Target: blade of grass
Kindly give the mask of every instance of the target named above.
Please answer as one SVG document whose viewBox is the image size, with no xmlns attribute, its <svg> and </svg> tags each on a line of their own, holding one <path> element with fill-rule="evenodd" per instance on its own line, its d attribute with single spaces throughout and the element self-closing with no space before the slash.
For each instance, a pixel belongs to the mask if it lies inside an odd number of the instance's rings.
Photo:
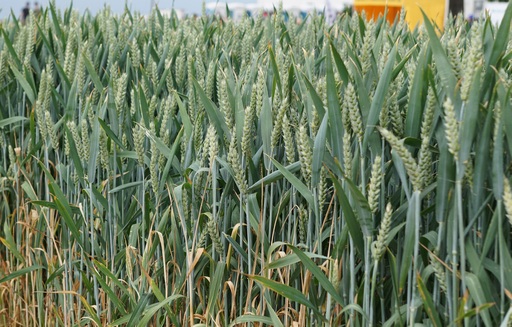
<svg viewBox="0 0 512 327">
<path fill-rule="evenodd" d="M 381 76 L 380 76 L 374 96 L 372 100 L 371 105 L 367 119 L 362 148 L 366 150 L 369 139 L 373 132 L 377 123 L 378 123 L 381 110 L 384 104 L 388 90 L 390 84 L 392 79 L 392 71 L 395 64 L 397 51 L 397 47 L 398 46 L 394 45 L 389 55 L 385 66 Z"/>
<path fill-rule="evenodd" d="M 137 325 L 139 327 L 143 327 L 148 326 L 150 321 L 159 310 L 168 305 L 181 298 L 185 297 L 179 294 L 168 296 L 165 300 L 151 305 L 146 308 L 140 320 Z"/>
<path fill-rule="evenodd" d="M 340 103 L 338 97 L 338 92 L 335 81 L 330 51 L 326 56 L 326 75 L 327 97 L 327 112 L 329 119 L 330 142 L 332 147 L 332 152 L 334 157 L 341 161 L 343 157 L 343 146 L 342 142 L 343 128 Z"/>
<path fill-rule="evenodd" d="M 448 58 L 429 18 L 422 9 L 421 11 L 423 16 L 424 25 L 427 31 L 429 38 L 431 47 L 436 64 L 438 72 L 440 76 L 442 84 L 447 91 L 447 95 L 452 99 L 453 104 L 457 107 L 458 103 L 455 99 L 455 90 L 457 82 L 454 72 L 453 68 Z"/>
<path fill-rule="evenodd" d="M 261 276 L 253 275 L 248 275 L 248 279 L 249 278 L 254 280 L 263 286 L 288 299 L 293 302 L 296 302 L 300 304 L 304 305 L 310 309 L 319 317 L 324 321 L 326 320 L 315 305 L 307 299 L 305 295 L 297 289 L 289 286 L 266 278 Z"/>
<path fill-rule="evenodd" d="M 45 269 L 45 267 L 40 265 L 33 265 L 35 266 L 31 266 L 20 269 L 0 279 L 0 284 L 2 284 L 27 274 L 37 270 Z"/>
<path fill-rule="evenodd" d="M 360 254 L 364 254 L 364 239 L 360 224 L 356 217 L 355 213 L 353 212 L 352 208 L 343 188 L 338 180 L 331 173 L 331 180 L 335 188 L 337 197 L 344 215 L 344 218 L 355 246 Z"/>
<path fill-rule="evenodd" d="M 320 180 L 320 174 L 323 162 L 324 155 L 326 148 L 325 144 L 326 140 L 327 128 L 327 116 L 324 116 L 316 135 L 314 142 L 313 150 L 312 171 L 312 177 L 311 182 L 313 188 L 317 187 Z"/>
<path fill-rule="evenodd" d="M 435 306 L 430 293 L 424 283 L 418 271 L 417 273 L 418 289 L 421 297 L 423 301 L 424 308 L 432 323 L 436 327 L 440 327 L 444 325 L 441 322 L 439 314 Z"/>
<path fill-rule="evenodd" d="M 292 245 L 288 245 L 298 257 L 303 265 L 315 276 L 322 288 L 326 290 L 333 298 L 340 305 L 345 303 L 325 274 L 321 270 L 303 251 Z"/>
<path fill-rule="evenodd" d="M 423 114 L 424 102 L 428 90 L 427 69 L 428 71 L 427 50 L 425 47 L 420 53 L 412 81 L 412 85 L 408 104 L 404 135 L 408 137 L 419 138 L 420 136 L 420 130 L 423 119 Z"/>
<path fill-rule="evenodd" d="M 476 132 L 477 122 L 479 115 L 479 108 L 481 85 L 481 67 L 478 67 L 475 73 L 472 83 L 468 101 L 465 105 L 460 132 L 460 137 L 459 164 L 465 164 L 469 157 L 473 142 Z M 464 169 L 460 169 L 457 178 L 460 181 L 463 177 Z"/>
<path fill-rule="evenodd" d="M 11 117 L 0 120 L 0 129 L 1 129 L 6 126 L 27 120 L 27 118 L 22 116 L 17 116 L 15 117 Z"/>
<path fill-rule="evenodd" d="M 282 174 L 295 188 L 301 194 L 311 207 L 314 207 L 314 198 L 312 193 L 309 189 L 300 179 L 295 176 L 288 170 L 283 166 L 276 160 L 272 158 L 270 158 L 272 162 L 278 169 Z"/>
<path fill-rule="evenodd" d="M 222 116 L 221 112 L 215 105 L 207 96 L 197 81 L 193 79 L 194 86 L 196 91 L 199 95 L 205 109 L 212 124 L 215 126 L 219 139 L 223 139 L 225 135 L 230 135 L 226 125 L 225 120 Z"/>
</svg>

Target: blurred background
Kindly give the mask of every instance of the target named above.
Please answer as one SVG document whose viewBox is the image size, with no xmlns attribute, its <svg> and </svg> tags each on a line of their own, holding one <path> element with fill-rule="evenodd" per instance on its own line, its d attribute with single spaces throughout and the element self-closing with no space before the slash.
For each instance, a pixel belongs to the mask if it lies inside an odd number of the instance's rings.
<svg viewBox="0 0 512 327">
<path fill-rule="evenodd" d="M 428 11 L 433 12 L 429 16 L 434 18 L 440 15 L 445 17 L 449 13 L 455 14 L 462 13 L 466 19 L 474 19 L 488 12 L 494 22 L 499 22 L 507 5 L 508 0 L 496 1 L 474 0 L 282 0 L 283 10 L 296 17 L 305 17 L 307 13 L 313 10 L 321 11 L 325 10 L 327 14 L 333 15 L 348 9 L 364 10 L 371 13 L 375 8 L 378 14 L 387 5 L 393 15 L 403 7 L 413 16 L 412 10 L 419 13 L 418 4 Z M 151 8 L 156 6 L 164 12 L 175 9 L 179 17 L 190 15 L 197 15 L 201 13 L 203 1 L 198 0 L 85 0 L 54 0 L 58 8 L 67 8 L 73 2 L 73 8 L 81 12 L 88 10 L 93 14 L 102 9 L 105 5 L 109 6 L 114 13 L 122 13 L 126 6 L 132 11 L 137 11 L 144 15 L 148 14 Z M 246 14 L 251 15 L 261 11 L 271 13 L 273 12 L 273 8 L 279 6 L 280 0 L 246 0 L 224 1 L 206 0 L 207 13 L 225 17 L 229 15 L 236 20 Z M 28 4 L 31 9 L 35 9 L 36 1 L 24 1 L 0 0 L 0 19 L 6 19 L 12 12 L 17 17 L 21 17 L 23 8 Z M 48 5 L 50 0 L 41 0 L 36 3 L 41 9 Z M 226 3 L 230 9 L 229 13 L 226 12 Z"/>
</svg>

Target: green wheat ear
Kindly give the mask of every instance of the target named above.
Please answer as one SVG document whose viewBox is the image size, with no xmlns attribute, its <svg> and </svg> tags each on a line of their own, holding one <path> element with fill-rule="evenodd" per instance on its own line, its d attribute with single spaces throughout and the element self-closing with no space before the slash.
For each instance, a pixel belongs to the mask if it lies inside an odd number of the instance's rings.
<svg viewBox="0 0 512 327">
<path fill-rule="evenodd" d="M 54 150 L 58 151 L 59 149 L 59 140 L 58 136 L 57 125 L 54 124 L 52 120 L 50 112 L 46 111 L 45 114 L 45 122 L 47 127 L 46 128 L 49 133 L 51 144 Z"/>
<path fill-rule="evenodd" d="M 353 158 L 352 149 L 352 138 L 349 132 L 347 131 L 346 130 L 343 136 L 343 156 L 345 175 L 346 177 L 351 178 L 352 174 L 352 162 Z"/>
<path fill-rule="evenodd" d="M 245 113 L 241 145 L 242 153 L 249 157 L 251 156 L 251 149 L 250 144 L 251 146 L 253 135 L 253 129 L 254 121 L 256 117 L 256 113 L 255 106 L 249 106 L 245 109 Z"/>
<path fill-rule="evenodd" d="M 0 134 L 0 146 L 1 148 L 5 148 L 6 147 L 6 143 L 5 136 L 2 134 Z"/>
<path fill-rule="evenodd" d="M 106 172 L 109 168 L 109 160 L 110 154 L 108 150 L 108 138 L 104 130 L 102 128 L 100 131 L 100 140 L 99 144 L 100 156 L 100 160 L 101 166 Z"/>
<path fill-rule="evenodd" d="M 378 236 L 377 234 L 377 239 L 372 245 L 372 253 L 373 259 L 377 261 L 381 260 L 383 254 L 384 254 L 386 247 L 386 242 L 389 234 L 391 223 L 391 219 L 393 212 L 392 208 L 391 203 L 388 203 L 380 226 Z"/>
<path fill-rule="evenodd" d="M 291 124 L 288 118 L 288 115 L 285 114 L 283 118 L 282 126 L 283 130 L 283 137 L 286 155 L 286 156 L 288 163 L 292 163 L 295 162 L 295 157 L 296 153 L 295 148 Z"/>
<path fill-rule="evenodd" d="M 437 104 L 433 90 L 430 87 L 427 96 L 427 104 L 425 110 L 421 127 L 421 141 L 422 139 L 418 161 L 419 159 L 420 178 L 423 187 L 430 185 L 433 179 L 432 174 L 432 156 L 430 148 L 431 137 L 431 133 L 435 110 Z"/>
<path fill-rule="evenodd" d="M 224 247 L 218 232 L 218 227 L 216 222 L 210 216 L 210 218 L 207 223 L 207 229 L 211 239 L 216 251 L 222 256 L 224 252 Z"/>
<path fill-rule="evenodd" d="M 416 162 L 409 151 L 405 146 L 403 142 L 398 139 L 393 133 L 383 128 L 379 128 L 381 135 L 389 142 L 391 146 L 397 153 L 403 162 L 410 179 L 413 189 L 417 191 L 421 189 L 420 171 L 418 166 Z"/>
<path fill-rule="evenodd" d="M 89 135 L 89 128 L 88 123 L 86 118 L 82 119 L 80 124 L 81 130 L 80 128 L 81 145 L 82 143 L 81 149 L 82 151 L 80 155 L 81 155 L 82 159 L 85 163 L 89 161 L 90 151 L 91 145 Z"/>
<path fill-rule="evenodd" d="M 459 140 L 459 124 L 456 118 L 455 114 L 455 110 L 451 100 L 448 97 L 444 104 L 445 115 L 446 137 L 450 153 L 454 156 L 456 161 L 458 157 L 458 152 L 460 147 Z"/>
<path fill-rule="evenodd" d="M 227 160 L 233 170 L 234 174 L 234 178 L 238 186 L 241 193 L 245 195 L 248 185 L 245 177 L 245 173 L 240 162 L 240 156 L 238 151 L 238 147 L 235 130 L 232 130 L 231 134 L 231 141 L 229 147 L 228 155 Z"/>
<path fill-rule="evenodd" d="M 378 208 L 380 196 L 382 177 L 381 167 L 382 161 L 380 156 L 377 156 L 374 161 L 372 167 L 369 187 L 368 196 L 368 201 L 371 212 L 375 214 Z"/>
<path fill-rule="evenodd" d="M 512 192 L 509 180 L 505 178 L 504 182 L 504 186 L 503 201 L 506 213 L 506 215 L 510 224 L 512 225 Z"/>
<path fill-rule="evenodd" d="M 354 87 L 352 83 L 348 83 L 345 93 L 345 100 L 347 104 L 347 107 L 351 125 L 351 129 L 357 136 L 360 142 L 362 142 L 363 134 L 363 128 L 361 115 L 359 109 L 356 92 Z"/>
<path fill-rule="evenodd" d="M 439 286 L 442 291 L 446 293 L 448 289 L 448 286 L 446 282 L 446 274 L 445 269 L 441 263 L 440 263 L 438 258 L 432 253 L 429 250 L 429 256 L 430 264 L 432 265 L 435 275 L 436 278 L 439 284 Z"/>
<path fill-rule="evenodd" d="M 151 150 L 150 169 L 150 173 L 151 183 L 153 190 L 154 194 L 158 194 L 159 180 L 159 151 L 156 145 L 156 141 L 152 141 L 154 142 L 151 142 Z"/>
<path fill-rule="evenodd" d="M 310 139 L 307 133 L 307 129 L 305 124 L 300 124 L 298 132 L 298 149 L 299 157 L 301 165 L 301 171 L 305 181 L 308 185 L 311 181 L 312 167 L 312 151 L 310 143 Z"/>
<path fill-rule="evenodd" d="M 133 133 L 135 150 L 137 157 L 139 165 L 144 166 L 145 148 L 144 144 L 145 142 L 145 132 L 141 124 L 137 124 L 134 129 Z"/>
<path fill-rule="evenodd" d="M 12 177 L 12 176 L 14 173 L 14 167 L 16 162 L 16 158 L 15 153 L 13 149 L 12 145 L 9 144 L 8 149 L 9 167 L 7 173 L 7 175 Z"/>
</svg>

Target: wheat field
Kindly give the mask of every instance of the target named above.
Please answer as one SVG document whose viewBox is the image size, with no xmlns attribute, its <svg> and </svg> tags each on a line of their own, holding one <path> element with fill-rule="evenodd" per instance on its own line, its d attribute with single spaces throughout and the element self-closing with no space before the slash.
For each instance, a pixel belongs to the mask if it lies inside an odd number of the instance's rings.
<svg viewBox="0 0 512 327">
<path fill-rule="evenodd" d="M 319 12 L 301 21 L 286 17 L 280 7 L 269 17 L 246 17 L 236 22 L 206 15 L 180 20 L 155 10 L 147 17 L 128 11 L 114 15 L 107 7 L 96 15 L 50 6 L 23 24 L 11 16 L 0 24 L 0 326 L 510 326 L 512 319 L 512 193 L 510 183 L 512 168 L 512 4 L 498 27 L 485 17 L 470 23 L 451 16 L 443 27 L 428 22 L 411 30 L 402 13 L 392 22 L 344 12 L 331 26 Z"/>
</svg>

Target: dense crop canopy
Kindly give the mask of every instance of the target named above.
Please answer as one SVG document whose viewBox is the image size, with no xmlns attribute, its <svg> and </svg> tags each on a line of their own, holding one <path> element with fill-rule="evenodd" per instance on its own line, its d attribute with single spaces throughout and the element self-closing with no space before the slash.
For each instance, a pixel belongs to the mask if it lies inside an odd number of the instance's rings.
<svg viewBox="0 0 512 327">
<path fill-rule="evenodd" d="M 431 325 L 505 326 L 511 315 L 512 267 L 512 194 L 509 181 L 512 157 L 512 40 L 510 33 L 512 9 L 510 5 L 501 26 L 493 26 L 488 18 L 468 23 L 460 17 L 449 19 L 442 30 L 428 22 L 411 31 L 400 15 L 392 26 L 385 19 L 367 20 L 364 16 L 341 14 L 330 27 L 321 14 L 313 14 L 299 23 L 278 10 L 269 17 L 246 17 L 238 22 L 207 16 L 178 20 L 175 16 L 165 17 L 156 9 L 148 18 L 128 11 L 115 16 L 106 8 L 95 16 L 49 7 L 23 24 L 10 17 L 0 27 L 0 325 L 49 326 L 93 325 L 166 326 L 250 324 L 287 325 L 413 325 L 417 323 Z"/>
</svg>

